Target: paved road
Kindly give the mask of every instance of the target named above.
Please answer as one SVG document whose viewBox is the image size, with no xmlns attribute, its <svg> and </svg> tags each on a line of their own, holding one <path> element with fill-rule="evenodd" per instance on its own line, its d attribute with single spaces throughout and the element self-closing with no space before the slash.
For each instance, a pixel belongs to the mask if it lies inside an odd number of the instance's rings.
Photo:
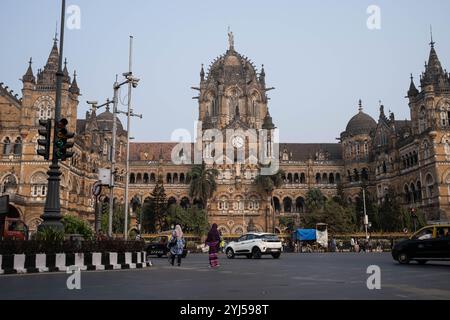
<svg viewBox="0 0 450 320">
<path fill-rule="evenodd" d="M 208 269 L 207 255 L 189 255 L 180 268 L 168 265 L 167 259 L 153 259 L 153 267 L 142 270 L 81 272 L 81 290 L 68 290 L 66 286 L 67 275 L 62 273 L 48 274 L 0 276 L 0 300 L 7 299 L 156 299 L 161 300 L 202 299 L 250 299 L 255 300 L 276 299 L 296 300 L 323 299 L 450 299 L 450 263 L 436 263 L 423 266 L 412 264 L 408 266 L 401 266 L 394 262 L 389 254 L 363 254 L 343 253 L 339 254 L 284 254 L 278 261 L 267 256 L 260 260 L 248 260 L 244 258 L 229 260 L 222 255 L 220 261 L 222 266 L 217 270 Z M 368 276 L 366 270 L 369 265 L 378 265 L 381 269 L 381 290 L 368 290 L 366 283 Z"/>
</svg>

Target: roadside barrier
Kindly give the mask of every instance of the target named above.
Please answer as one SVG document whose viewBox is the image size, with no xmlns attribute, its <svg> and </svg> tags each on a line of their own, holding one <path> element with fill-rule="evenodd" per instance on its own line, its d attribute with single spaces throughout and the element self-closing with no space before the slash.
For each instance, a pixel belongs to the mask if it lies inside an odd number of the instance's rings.
<svg viewBox="0 0 450 320">
<path fill-rule="evenodd" d="M 5 255 L 0 255 L 0 274 L 15 274 L 32 273 L 55 272 L 65 272 L 71 266 L 76 266 L 83 270 L 91 271 L 100 270 L 107 270 L 130 269 L 150 267 L 152 264 L 150 260 L 146 261 L 146 252 L 127 252 L 123 253 L 111 252 L 101 253 L 97 252 L 91 253 L 77 253 L 41 254 L 35 254 L 27 255 L 23 254 Z"/>
</svg>

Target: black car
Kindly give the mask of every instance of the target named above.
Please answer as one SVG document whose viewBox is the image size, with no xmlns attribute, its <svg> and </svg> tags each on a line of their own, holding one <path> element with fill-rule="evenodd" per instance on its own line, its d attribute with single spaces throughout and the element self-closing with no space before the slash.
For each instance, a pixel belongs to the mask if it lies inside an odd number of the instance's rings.
<svg viewBox="0 0 450 320">
<path fill-rule="evenodd" d="M 425 264 L 426 262 L 431 260 L 438 261 L 450 260 L 450 237 L 449 233 L 450 229 L 450 225 L 436 225 L 422 228 L 411 237 L 410 239 L 402 241 L 396 244 L 392 250 L 392 257 L 401 264 L 407 264 L 411 261 L 414 260 L 421 264 Z"/>
<path fill-rule="evenodd" d="M 163 235 L 152 239 L 146 246 L 145 250 L 147 254 L 147 256 L 156 256 L 160 258 L 169 254 L 170 250 L 168 247 L 169 237 L 168 235 Z M 187 255 L 186 243 L 185 245 L 182 256 L 184 259 Z"/>
</svg>

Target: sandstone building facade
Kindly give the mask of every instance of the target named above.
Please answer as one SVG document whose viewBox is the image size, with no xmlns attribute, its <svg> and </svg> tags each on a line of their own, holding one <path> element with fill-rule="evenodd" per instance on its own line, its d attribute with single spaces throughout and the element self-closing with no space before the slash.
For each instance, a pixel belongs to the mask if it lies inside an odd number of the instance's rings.
<svg viewBox="0 0 450 320">
<path fill-rule="evenodd" d="M 328 199 L 337 194 L 338 184 L 342 185 L 347 201 L 354 202 L 359 195 L 364 180 L 371 194 L 381 202 L 386 192 L 396 192 L 405 207 L 423 209 L 428 220 L 450 220 L 450 76 L 442 67 L 432 41 L 429 60 L 420 79 L 420 90 L 416 88 L 413 77 L 407 94 L 412 120 L 397 121 L 393 113 L 387 115 L 381 105 L 378 122 L 364 112 L 360 100 L 357 114 L 349 121 L 338 143 L 311 144 L 277 143 L 280 168 L 285 172 L 285 185 L 274 192 L 275 219 L 270 213 L 270 198 L 260 193 L 253 183 L 261 168 L 258 163 L 240 163 L 235 156 L 241 152 L 248 155 L 251 138 L 248 133 L 263 129 L 273 133 L 275 126 L 269 112 L 268 88 L 264 66 L 259 71 L 249 59 L 236 51 L 231 35 L 228 50 L 212 62 L 207 72 L 201 67 L 198 91 L 199 115 L 203 131 L 214 129 L 223 133 L 223 141 L 232 147 L 231 161 L 210 165 L 219 170 L 218 190 L 209 202 L 208 210 L 210 222 L 217 222 L 223 234 L 239 234 L 247 230 L 250 223 L 257 231 L 270 230 L 274 227 L 280 233 L 277 216 L 307 214 L 305 195 L 312 188 L 319 188 Z M 10 91 L 6 85 L 0 83 L 0 134 L 1 144 L 0 175 L 1 193 L 10 195 L 11 215 L 21 217 L 34 231 L 41 220 L 46 192 L 46 174 L 49 164 L 36 154 L 39 124 L 39 119 L 51 118 L 54 111 L 55 84 L 58 56 L 58 49 L 55 41 L 46 65 L 34 75 L 31 62 L 22 79 L 23 85 L 21 97 Z M 71 78 L 66 65 L 64 69 L 63 100 L 62 113 L 76 132 L 75 157 L 62 163 L 61 200 L 63 214 L 79 215 L 94 223 L 94 201 L 91 195 L 91 187 L 98 179 L 98 168 L 109 168 L 111 137 L 113 117 L 111 111 L 89 110 L 84 119 L 76 119 L 80 96 L 75 73 Z M 192 143 L 180 149 L 176 143 L 149 143 L 130 143 L 129 199 L 131 210 L 145 201 L 150 195 L 159 176 L 163 177 L 169 203 L 177 203 L 184 207 L 195 204 L 195 199 L 190 199 L 188 173 L 192 166 L 192 161 L 173 162 L 174 151 L 181 158 L 193 160 L 196 146 Z M 125 160 L 126 132 L 118 119 L 117 176 L 116 201 L 124 204 Z M 200 142 L 203 157 L 214 157 L 209 138 Z M 105 187 L 100 201 L 108 202 L 109 191 Z M 234 130 L 242 135 L 228 136 L 226 130 Z"/>
</svg>

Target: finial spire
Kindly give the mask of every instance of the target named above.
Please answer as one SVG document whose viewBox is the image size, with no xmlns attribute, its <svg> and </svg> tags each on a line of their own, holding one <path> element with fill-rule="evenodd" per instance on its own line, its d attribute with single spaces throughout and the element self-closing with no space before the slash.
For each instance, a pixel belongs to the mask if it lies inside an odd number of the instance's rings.
<svg viewBox="0 0 450 320">
<path fill-rule="evenodd" d="M 58 22 L 56 22 L 55 29 L 55 35 L 53 39 L 55 44 L 57 43 L 58 39 Z"/>
<path fill-rule="evenodd" d="M 435 42 L 433 40 L 433 36 L 432 25 L 430 25 L 430 34 L 431 40 L 430 44 L 431 48 L 435 48 L 434 47 Z"/>
<path fill-rule="evenodd" d="M 233 33 L 230 28 L 230 26 L 228 26 L 228 38 L 229 46 L 229 50 L 234 50 L 234 37 Z"/>
<path fill-rule="evenodd" d="M 204 81 L 205 74 L 204 69 L 204 64 L 201 64 L 201 70 L 200 75 L 201 81 Z"/>
<path fill-rule="evenodd" d="M 362 112 L 363 110 L 362 104 L 362 100 L 360 98 L 359 101 L 359 107 L 358 108 L 359 112 Z"/>
</svg>

